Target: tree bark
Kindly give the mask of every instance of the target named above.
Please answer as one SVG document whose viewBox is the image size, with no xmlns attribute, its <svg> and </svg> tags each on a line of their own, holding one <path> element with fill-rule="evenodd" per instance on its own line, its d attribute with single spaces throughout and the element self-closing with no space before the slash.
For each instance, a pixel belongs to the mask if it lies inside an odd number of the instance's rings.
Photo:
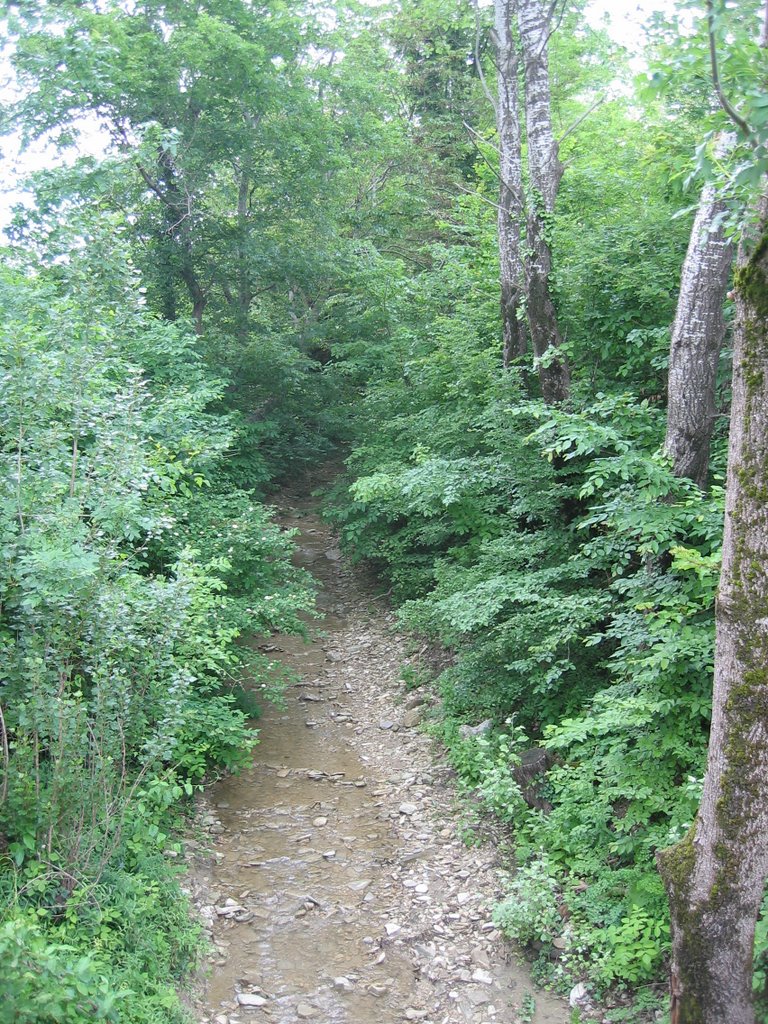
<svg viewBox="0 0 768 1024">
<path fill-rule="evenodd" d="M 518 97 L 518 52 L 512 29 L 516 15 L 517 0 L 495 0 L 495 36 L 498 99 L 497 114 L 497 127 L 500 157 L 500 177 L 498 223 L 500 266 L 501 309 L 503 332 L 503 360 L 505 368 L 517 357 L 525 355 L 527 346 L 525 328 L 520 314 L 523 294 L 524 271 L 521 247 L 521 227 L 524 216 L 524 192 L 523 188 L 521 130 Z"/>
<path fill-rule="evenodd" d="M 673 957 L 671 975 L 673 1024 L 754 1024 L 751 981 L 754 934 L 768 872 L 768 800 L 764 797 L 768 770 L 768 197 L 760 200 L 756 235 L 740 249 L 735 281 L 737 315 L 734 342 L 734 377 L 722 574 L 716 612 L 717 634 L 712 726 L 702 803 L 693 828 L 682 842 L 659 855 L 659 865 L 669 896 L 672 921 Z"/>
<path fill-rule="evenodd" d="M 525 122 L 528 152 L 529 186 L 526 225 L 526 298 L 528 322 L 534 354 L 539 362 L 539 375 L 543 397 L 549 405 L 567 400 L 570 389 L 570 374 L 566 358 L 558 351 L 562 342 L 555 308 L 550 293 L 552 258 L 548 229 L 554 212 L 557 193 L 564 169 L 558 155 L 558 147 L 552 128 L 548 60 L 549 14 L 541 0 L 519 0 L 518 21 L 524 69 Z"/>
<path fill-rule="evenodd" d="M 707 483 L 711 440 L 715 418 L 715 395 L 717 368 L 725 332 L 723 309 L 733 256 L 733 246 L 726 237 L 723 222 L 726 205 L 712 182 L 703 188 L 682 272 L 680 292 L 671 341 L 668 386 L 668 404 L 665 452 L 672 459 L 674 475 L 689 478 L 703 488 Z M 715 155 L 724 156 L 736 140 L 727 132 L 718 142 Z"/>
</svg>

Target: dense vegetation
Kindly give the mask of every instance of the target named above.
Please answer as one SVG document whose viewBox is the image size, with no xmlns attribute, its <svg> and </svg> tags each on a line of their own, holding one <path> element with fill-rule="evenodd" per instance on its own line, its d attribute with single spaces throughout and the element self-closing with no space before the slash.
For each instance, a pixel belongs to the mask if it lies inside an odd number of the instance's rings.
<svg viewBox="0 0 768 1024">
<path fill-rule="evenodd" d="M 435 724 L 463 781 L 514 832 L 516 868 L 496 918 L 506 933 L 535 948 L 541 976 L 564 987 L 585 978 L 600 996 L 636 993 L 614 1019 L 636 1019 L 657 1000 L 670 941 L 666 899 L 653 856 L 685 833 L 697 810 L 708 735 L 729 397 L 729 345 L 721 356 L 713 453 L 705 489 L 677 474 L 663 451 L 670 333 L 697 194 L 706 177 L 729 178 L 732 212 L 765 169 L 753 154 L 714 158 L 712 140 L 725 121 L 710 90 L 705 37 L 658 16 L 648 51 L 651 71 L 633 88 L 621 49 L 585 21 L 582 2 L 567 4 L 549 45 L 553 119 L 566 169 L 546 235 L 553 254 L 552 290 L 573 385 L 567 403 L 545 404 L 530 356 L 502 365 L 497 233 L 498 160 L 490 88 L 495 73 L 490 33 L 464 0 L 403 0 L 390 8 L 232 0 L 68 1 L 3 5 L 20 96 L 5 117 L 27 142 L 48 138 L 64 152 L 99 127 L 103 156 L 77 156 L 29 176 L 32 201 L 16 211 L 3 261 L 0 401 L 0 638 L 3 775 L 0 797 L 0 958 L 1 1020 L 166 1022 L 185 1018 L 174 988 L 194 964 L 199 939 L 178 886 L 175 836 L 187 800 L 206 777 L 242 764 L 255 744 L 253 691 L 278 689 L 275 667 L 241 638 L 299 629 L 312 603 L 312 582 L 289 564 L 290 543 L 262 502 L 277 484 L 343 450 L 348 469 L 327 500 L 328 514 L 355 558 L 369 560 L 389 582 L 404 627 L 450 651 L 450 666 L 432 680 L 426 667 L 408 672 L 408 683 L 437 687 L 443 715 Z M 739 83 L 750 118 L 766 120 L 753 27 L 757 4 L 731 4 L 724 84 Z M 531 746 L 546 748 L 549 767 L 531 790 L 514 770 Z M 768 941 L 761 925 L 754 985 L 764 991 Z"/>
</svg>

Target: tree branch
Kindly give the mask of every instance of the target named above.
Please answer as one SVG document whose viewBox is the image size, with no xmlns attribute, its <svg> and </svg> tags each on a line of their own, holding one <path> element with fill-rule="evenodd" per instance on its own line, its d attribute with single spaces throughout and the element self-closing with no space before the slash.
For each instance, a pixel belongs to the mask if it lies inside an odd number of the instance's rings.
<svg viewBox="0 0 768 1024">
<path fill-rule="evenodd" d="M 603 94 L 597 98 L 589 108 L 573 123 L 557 141 L 558 148 L 566 138 L 578 129 L 578 128 L 595 110 L 605 102 L 607 98 L 607 94 Z"/>
<path fill-rule="evenodd" d="M 464 128 L 476 139 L 484 144 L 492 147 L 497 153 L 500 151 L 498 146 L 497 146 L 489 139 L 487 139 L 478 132 L 470 125 L 465 121 L 462 121 Z"/>
<path fill-rule="evenodd" d="M 484 74 L 480 57 L 480 40 L 482 32 L 482 28 L 477 0 L 475 0 L 474 7 L 476 31 L 474 50 L 475 64 L 483 90 L 495 113 L 498 119 L 498 107 L 495 99 L 491 93 Z"/>
<path fill-rule="evenodd" d="M 485 155 L 473 136 L 478 135 L 464 121 L 463 123 L 464 127 L 468 130 L 470 142 L 477 153 L 495 176 L 501 181 L 501 177 L 498 169 L 493 166 Z"/>
<path fill-rule="evenodd" d="M 706 0 L 707 24 L 711 68 L 713 84 L 720 104 L 723 109 L 744 134 L 748 138 L 753 134 L 749 125 L 733 106 L 725 95 L 720 78 L 715 31 L 714 5 L 713 0 Z"/>
<path fill-rule="evenodd" d="M 564 2 L 556 23 L 549 32 L 542 46 L 539 56 L 543 54 L 547 48 L 551 39 L 554 34 L 561 26 L 565 16 L 567 7 Z M 550 24 L 558 4 L 561 0 L 552 0 L 549 10 L 546 17 L 546 24 Z"/>
<path fill-rule="evenodd" d="M 492 201 L 478 192 L 472 189 L 470 189 L 458 183 L 457 187 L 462 193 L 476 197 L 486 204 L 498 211 L 502 209 L 500 205 Z"/>
</svg>

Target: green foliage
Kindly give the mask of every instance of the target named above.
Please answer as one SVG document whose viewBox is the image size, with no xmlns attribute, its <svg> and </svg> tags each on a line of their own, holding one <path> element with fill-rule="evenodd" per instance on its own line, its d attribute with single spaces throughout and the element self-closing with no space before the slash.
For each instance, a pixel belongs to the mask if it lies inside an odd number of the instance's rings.
<svg viewBox="0 0 768 1024">
<path fill-rule="evenodd" d="M 520 864 L 498 918 L 510 935 L 541 948 L 541 972 L 564 985 L 587 974 L 600 990 L 639 985 L 656 979 L 669 949 L 666 900 L 655 870 L 654 852 L 680 836 L 695 815 L 707 735 L 713 651 L 713 606 L 718 566 L 723 494 L 716 486 L 706 497 L 690 483 L 675 479 L 659 450 L 665 429 L 653 352 L 661 352 L 667 326 L 652 317 L 659 295 L 649 298 L 645 325 L 605 320 L 610 356 L 627 371 L 605 370 L 619 384 L 559 410 L 528 399 L 520 375 L 498 369 L 479 277 L 485 270 L 480 254 L 441 249 L 443 264 L 422 274 L 403 299 L 393 343 L 399 355 L 367 389 L 363 414 L 367 429 L 348 461 L 353 478 L 330 512 L 356 556 L 373 560 L 390 577 L 403 624 L 450 649 L 453 663 L 439 678 L 445 717 L 441 730 L 454 764 L 488 809 L 514 829 Z M 546 745 L 556 762 L 538 785 L 543 811 L 528 808 L 513 771 L 526 744 Z M 489 719 L 496 725 L 488 737 L 462 739 L 459 727 Z M 634 348 L 614 345 L 630 329 L 647 331 Z M 624 389 L 627 379 L 639 383 L 642 397 Z M 670 261 L 682 248 L 670 240 Z"/>
<path fill-rule="evenodd" d="M 478 61 L 494 73 L 470 4 L 431 0 L 384 8 L 222 0 L 145 2 L 138 13 L 113 0 L 4 5 L 22 96 L 5 110 L 7 125 L 68 150 L 84 120 L 97 114 L 109 139 L 106 159 L 83 158 L 32 176 L 35 207 L 17 215 L 0 288 L 0 698 L 9 744 L 0 818 L 0 878 L 8 909 L 0 927 L 0 972 L 29 1019 L 179 1021 L 183 1014 L 169 985 L 189 968 L 197 941 L 168 865 L 179 808 L 205 776 L 245 764 L 257 735 L 247 722 L 280 686 L 279 667 L 246 641 L 281 629 L 301 632 L 312 605 L 312 582 L 289 564 L 290 540 L 256 498 L 348 445 L 347 474 L 328 501 L 346 547 L 386 576 L 404 626 L 448 650 L 452 663 L 439 677 L 445 743 L 463 781 L 515 835 L 518 865 L 496 919 L 508 934 L 541 948 L 540 971 L 559 984 L 587 975 L 599 991 L 653 983 L 668 951 L 668 925 L 653 854 L 685 832 L 696 811 L 707 731 L 722 505 L 723 433 L 716 436 L 711 492 L 673 478 L 662 454 L 667 343 L 691 212 L 686 191 L 696 144 L 699 176 L 726 179 L 737 199 L 748 195 L 765 168 L 764 61 L 754 39 L 756 5 L 714 4 L 724 83 L 749 124 L 730 161 L 714 168 L 709 136 L 725 123 L 711 95 L 705 35 L 657 20 L 651 94 L 627 97 L 625 61 L 602 32 L 584 31 L 576 4 L 551 38 L 553 112 L 566 171 L 549 229 L 554 256 L 553 290 L 574 382 L 570 403 L 553 410 L 537 401 L 530 359 L 501 369 L 495 201 L 498 182 L 491 110 L 476 75 Z M 555 763 L 529 793 L 517 780 L 526 746 L 545 746 Z M 764 988 L 765 928 L 759 925 L 755 985 Z M 494 728 L 478 737 L 461 730 L 489 718 Z"/>
<path fill-rule="evenodd" d="M 187 331 L 151 316 L 119 239 L 94 230 L 90 243 L 47 269 L 10 261 L 0 280 L 0 542 L 3 571 L 0 577 L 0 698 L 7 751 L 0 806 L 0 888 L 7 898 L 2 920 L 3 968 L 17 972 L 12 989 L 24 1020 L 180 1021 L 186 1018 L 173 987 L 195 963 L 200 938 L 165 855 L 178 851 L 172 833 L 181 826 L 180 809 L 206 774 L 245 765 L 257 739 L 231 691 L 246 681 L 260 693 L 275 687 L 271 663 L 240 642 L 241 634 L 303 629 L 298 613 L 311 609 L 313 590 L 306 575 L 290 565 L 290 541 L 246 492 L 223 490 L 219 468 L 234 437 L 232 419 L 215 411 L 223 385 L 206 372 Z"/>
<path fill-rule="evenodd" d="M 133 994 L 129 990 L 113 991 L 103 976 L 99 976 L 92 957 L 85 955 L 77 957 L 74 947 L 46 940 L 32 918 L 27 921 L 19 917 L 7 921 L 0 926 L 0 984 L 4 997 L 0 1013 L 0 1021 L 17 1024 L 81 1024 L 87 1020 L 116 1021 L 120 1003 Z"/>
</svg>

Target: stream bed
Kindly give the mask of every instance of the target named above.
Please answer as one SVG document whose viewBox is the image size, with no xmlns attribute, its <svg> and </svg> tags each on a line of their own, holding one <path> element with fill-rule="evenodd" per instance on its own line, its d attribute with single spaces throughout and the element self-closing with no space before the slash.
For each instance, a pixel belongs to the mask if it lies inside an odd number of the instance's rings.
<svg viewBox="0 0 768 1024">
<path fill-rule="evenodd" d="M 460 836 L 462 813 L 451 785 L 451 773 L 419 726 L 431 710 L 420 690 L 406 692 L 399 673 L 407 655 L 405 640 L 394 631 L 392 616 L 343 561 L 327 527 L 304 499 L 286 498 L 281 521 L 285 528 L 298 528 L 296 561 L 314 574 L 321 586 L 318 603 L 323 615 L 311 640 L 280 636 L 271 640 L 275 655 L 300 677 L 288 691 L 283 709 L 268 705 L 259 723 L 260 739 L 251 768 L 208 788 L 198 817 L 210 839 L 191 860 L 189 886 L 215 949 L 194 1009 L 200 1024 L 289 1024 L 310 1019 L 322 1024 L 394 1024 L 405 1020 L 436 1024 L 567 1024 L 571 1014 L 564 1000 L 534 989 L 527 969 L 492 925 L 491 908 L 500 891 L 498 856 L 492 845 L 467 846 Z"/>
</svg>

